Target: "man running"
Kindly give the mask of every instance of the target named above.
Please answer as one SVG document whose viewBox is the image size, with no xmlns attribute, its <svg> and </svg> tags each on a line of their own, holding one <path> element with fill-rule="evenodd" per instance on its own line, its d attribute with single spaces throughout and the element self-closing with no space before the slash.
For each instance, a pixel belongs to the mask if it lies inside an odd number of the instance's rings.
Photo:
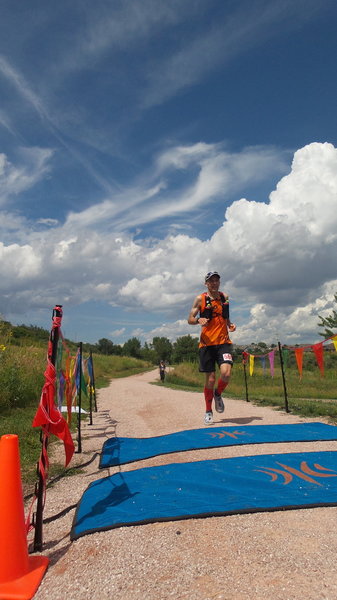
<svg viewBox="0 0 337 600">
<path fill-rule="evenodd" d="M 215 410 L 220 413 L 224 412 L 224 404 L 221 394 L 229 383 L 233 361 L 231 352 L 232 346 L 228 331 L 234 332 L 236 327 L 229 319 L 229 304 L 227 295 L 219 291 L 220 283 L 220 276 L 218 272 L 211 270 L 205 277 L 206 292 L 199 295 L 195 298 L 191 311 L 188 318 L 188 323 L 192 325 L 202 325 L 199 346 L 199 371 L 205 373 L 205 380 L 204 393 L 206 408 L 204 421 L 207 425 L 213 423 L 212 401 L 214 396 Z M 219 367 L 220 375 L 214 390 L 216 378 L 215 372 L 217 363 Z"/>
</svg>

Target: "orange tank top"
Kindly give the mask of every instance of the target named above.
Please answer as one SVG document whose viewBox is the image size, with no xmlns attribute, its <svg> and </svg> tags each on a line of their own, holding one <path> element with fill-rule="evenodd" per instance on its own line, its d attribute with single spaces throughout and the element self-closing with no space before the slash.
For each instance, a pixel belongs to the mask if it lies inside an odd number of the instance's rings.
<svg viewBox="0 0 337 600">
<path fill-rule="evenodd" d="M 232 343 L 229 337 L 227 324 L 228 320 L 223 317 L 223 306 L 220 298 L 218 299 L 211 299 L 212 311 L 212 317 L 206 326 L 202 326 L 200 338 L 199 347 L 218 345 L 226 343 L 230 344 Z M 204 303 L 204 296 L 203 294 L 202 303 Z M 200 312 L 202 312 L 204 306 L 202 306 Z"/>
</svg>

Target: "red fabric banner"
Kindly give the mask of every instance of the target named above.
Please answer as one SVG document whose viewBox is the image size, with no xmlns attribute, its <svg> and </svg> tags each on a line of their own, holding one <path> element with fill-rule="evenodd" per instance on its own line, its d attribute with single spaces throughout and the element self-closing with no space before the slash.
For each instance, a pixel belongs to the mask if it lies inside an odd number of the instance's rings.
<svg viewBox="0 0 337 600">
<path fill-rule="evenodd" d="M 322 377 L 324 374 L 324 362 L 323 345 L 323 341 L 319 343 L 311 346 L 312 349 L 315 354 L 317 363 L 319 367 Z"/>
<path fill-rule="evenodd" d="M 243 359 L 243 363 L 246 364 L 247 364 L 247 363 L 249 359 L 249 353 L 248 353 L 245 351 L 242 352 Z"/>
<path fill-rule="evenodd" d="M 54 366 L 49 359 L 45 373 L 45 383 L 41 395 L 40 403 L 33 421 L 33 427 L 37 427 L 41 426 L 45 435 L 53 434 L 63 441 L 65 450 L 66 458 L 65 466 L 68 465 L 73 455 L 75 449 L 68 425 L 59 411 L 54 402 L 55 390 L 56 371 Z"/>
</svg>

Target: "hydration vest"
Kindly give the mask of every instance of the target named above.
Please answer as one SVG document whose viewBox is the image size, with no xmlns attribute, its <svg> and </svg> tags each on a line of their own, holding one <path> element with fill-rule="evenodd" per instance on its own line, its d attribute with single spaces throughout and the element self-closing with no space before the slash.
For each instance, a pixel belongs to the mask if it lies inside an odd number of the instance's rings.
<svg viewBox="0 0 337 600">
<path fill-rule="evenodd" d="M 202 295 L 201 305 L 200 312 L 200 317 L 206 318 L 210 320 L 213 316 L 213 312 L 212 299 L 205 291 Z M 228 296 L 226 296 L 221 292 L 219 292 L 220 296 L 220 300 L 222 305 L 222 317 L 225 319 L 229 319 L 229 301 Z"/>
</svg>

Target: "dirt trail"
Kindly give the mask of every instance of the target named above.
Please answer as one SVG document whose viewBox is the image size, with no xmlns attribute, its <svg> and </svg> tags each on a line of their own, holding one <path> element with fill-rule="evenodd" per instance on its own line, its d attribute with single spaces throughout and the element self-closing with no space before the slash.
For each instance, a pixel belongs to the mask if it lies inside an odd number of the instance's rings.
<svg viewBox="0 0 337 600">
<path fill-rule="evenodd" d="M 47 521 L 43 528 L 44 555 L 50 557 L 50 566 L 35 596 L 35 600 L 165 600 L 170 598 L 192 600 L 271 600 L 335 600 L 337 596 L 336 558 L 337 554 L 337 507 L 321 508 L 184 520 L 121 528 L 88 535 L 71 543 L 69 536 L 76 505 L 91 481 L 115 472 L 162 464 L 258 454 L 328 450 L 337 450 L 337 442 L 315 442 L 218 448 L 166 455 L 112 469 L 98 470 L 99 454 L 106 439 L 113 436 L 144 437 L 203 427 L 204 402 L 201 394 L 173 390 L 150 384 L 160 376 L 157 371 L 117 380 L 98 392 L 98 412 L 93 415 L 94 423 L 83 427 L 82 454 L 75 455 L 75 463 L 91 462 L 75 476 L 62 479 L 48 490 L 44 516 Z M 319 419 L 305 419 L 279 411 L 228 398 L 224 415 L 216 415 L 214 426 L 305 422 Z"/>
</svg>

